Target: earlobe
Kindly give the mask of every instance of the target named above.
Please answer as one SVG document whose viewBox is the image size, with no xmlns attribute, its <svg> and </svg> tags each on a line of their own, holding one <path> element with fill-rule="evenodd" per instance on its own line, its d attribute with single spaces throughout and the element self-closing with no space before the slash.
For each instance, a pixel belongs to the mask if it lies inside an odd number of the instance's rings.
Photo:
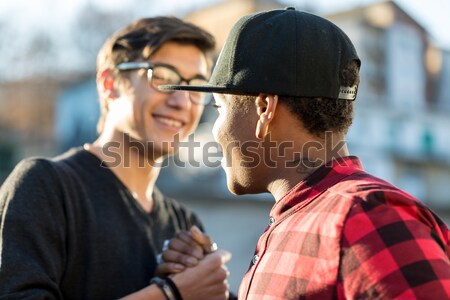
<svg viewBox="0 0 450 300">
<path fill-rule="evenodd" d="M 258 121 L 256 125 L 256 129 L 255 134 L 258 139 L 264 139 L 268 132 L 270 122 L 272 121 L 275 115 L 276 108 L 278 101 L 278 95 L 266 95 L 260 94 L 256 101 L 257 109 L 257 113 L 259 117 Z"/>
<path fill-rule="evenodd" d="M 269 123 L 265 117 L 260 117 L 260 118 L 257 123 L 256 127 L 256 131 L 255 134 L 258 139 L 264 139 L 268 132 Z"/>
</svg>

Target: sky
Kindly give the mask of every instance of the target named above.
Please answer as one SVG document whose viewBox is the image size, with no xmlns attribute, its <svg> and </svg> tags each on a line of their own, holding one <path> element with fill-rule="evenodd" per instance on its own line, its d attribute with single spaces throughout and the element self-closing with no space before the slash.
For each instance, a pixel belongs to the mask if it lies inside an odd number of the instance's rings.
<svg viewBox="0 0 450 300">
<path fill-rule="evenodd" d="M 398 4 L 415 18 L 427 29 L 435 42 L 440 46 L 450 50 L 450 17 L 450 0 L 394 0 Z M 287 5 L 298 6 L 300 7 L 306 3 L 315 6 L 321 14 L 351 7 L 357 5 L 362 5 L 374 2 L 379 2 L 379 0 L 341 0 L 337 1 L 333 0 L 281 0 Z M 163 14 L 172 14 L 174 6 L 181 9 L 189 7 L 199 7 L 206 4 L 220 2 L 220 0 L 166 0 L 162 1 L 151 1 L 156 4 L 152 6 Z M 95 2 L 99 5 L 111 9 L 120 9 L 124 4 L 134 0 L 90 0 Z M 86 0 L 69 0 L 72 1 L 88 1 Z"/>
<path fill-rule="evenodd" d="M 220 0 L 142 0 L 35 0 L 16 0 L 12 1 L 0 0 L 0 24 L 8 21 L 9 16 L 13 16 L 31 24 L 38 28 L 48 26 L 49 22 L 61 25 L 72 20 L 74 13 L 82 4 L 89 3 L 105 10 L 121 10 L 139 2 L 139 4 L 143 4 L 148 7 L 141 10 L 143 14 L 172 14 L 179 15 L 185 10 L 199 7 L 222 1 Z M 395 0 L 398 4 L 414 17 L 426 28 L 437 45 L 450 50 L 450 16 L 450 0 Z M 319 14 L 325 14 L 334 10 L 338 10 L 357 5 L 363 5 L 378 0 L 341 0 L 337 1 L 327 0 L 281 0 L 287 5 L 291 5 L 300 7 L 306 3 L 313 6 L 318 10 Z"/>
</svg>

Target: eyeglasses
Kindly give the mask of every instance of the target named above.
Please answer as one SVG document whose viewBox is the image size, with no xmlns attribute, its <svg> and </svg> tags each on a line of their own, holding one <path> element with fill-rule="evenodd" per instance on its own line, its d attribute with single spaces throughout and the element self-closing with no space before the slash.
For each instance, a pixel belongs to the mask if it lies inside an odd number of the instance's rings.
<svg viewBox="0 0 450 300">
<path fill-rule="evenodd" d="M 147 69 L 147 78 L 151 87 L 152 87 L 162 93 L 172 93 L 175 91 L 162 91 L 157 88 L 161 85 L 179 85 L 183 82 L 185 82 L 189 85 L 204 85 L 208 82 L 202 75 L 197 75 L 191 79 L 187 79 L 181 76 L 173 66 L 164 64 L 153 64 L 146 62 L 124 62 L 117 65 L 116 69 L 123 71 L 142 69 Z M 210 101 L 212 97 L 206 97 L 206 94 L 201 92 L 189 91 L 189 98 L 192 103 L 200 105 L 207 105 Z"/>
</svg>

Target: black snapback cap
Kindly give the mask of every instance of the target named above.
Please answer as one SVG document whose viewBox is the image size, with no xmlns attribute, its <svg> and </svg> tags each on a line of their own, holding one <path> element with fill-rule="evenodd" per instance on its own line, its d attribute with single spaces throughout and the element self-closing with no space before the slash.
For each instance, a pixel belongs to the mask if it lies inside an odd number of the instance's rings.
<svg viewBox="0 0 450 300">
<path fill-rule="evenodd" d="M 248 15 L 241 18 L 233 27 L 220 54 L 209 82 L 205 85 L 200 86 L 178 85 L 164 85 L 159 87 L 160 90 L 179 90 L 248 95 L 257 95 L 261 93 L 301 97 L 321 97 L 352 100 L 356 98 L 357 86 L 347 87 L 341 86 L 339 77 L 341 68 L 350 62 L 355 60 L 360 67 L 360 61 L 352 43 L 346 34 L 333 23 L 321 17 L 289 7 L 284 10 L 275 10 Z"/>
</svg>

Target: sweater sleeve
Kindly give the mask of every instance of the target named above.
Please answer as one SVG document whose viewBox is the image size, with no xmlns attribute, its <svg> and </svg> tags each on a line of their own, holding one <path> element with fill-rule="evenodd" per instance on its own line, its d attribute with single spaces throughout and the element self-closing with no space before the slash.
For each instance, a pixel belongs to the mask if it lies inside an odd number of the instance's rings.
<svg viewBox="0 0 450 300">
<path fill-rule="evenodd" d="M 450 299 L 450 261 L 448 255 L 449 244 L 447 227 L 428 209 L 418 202 L 410 199 L 400 192 L 392 192 L 371 193 L 366 199 L 356 203 L 349 213 L 343 230 L 340 275 L 341 284 L 340 289 L 340 298 L 351 299 Z"/>
<path fill-rule="evenodd" d="M 29 159 L 21 162 L 10 175 L 1 188 L 0 195 L 0 299 L 63 299 L 59 286 L 63 274 L 65 258 L 65 221 L 62 195 L 55 172 L 49 161 L 42 159 Z"/>
</svg>

